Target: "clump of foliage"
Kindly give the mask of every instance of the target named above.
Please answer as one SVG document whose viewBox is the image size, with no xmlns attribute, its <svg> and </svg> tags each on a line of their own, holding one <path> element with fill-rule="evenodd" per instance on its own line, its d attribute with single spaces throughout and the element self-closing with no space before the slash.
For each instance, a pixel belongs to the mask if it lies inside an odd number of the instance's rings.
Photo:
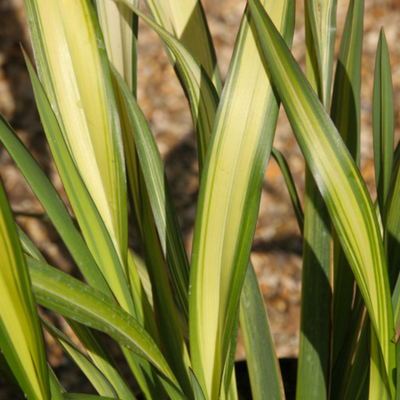
<svg viewBox="0 0 400 400">
<path fill-rule="evenodd" d="M 400 315 L 399 284 L 400 200 L 399 151 L 394 151 L 392 86 L 388 51 L 383 30 L 380 36 L 376 60 L 373 107 L 377 199 L 373 203 L 359 170 L 360 82 L 363 0 L 351 0 L 334 75 L 334 51 L 336 25 L 336 1 L 305 0 L 307 71 L 305 77 L 290 52 L 294 23 L 294 1 L 249 0 L 242 20 L 226 82 L 222 84 L 204 12 L 198 0 L 146 0 L 152 18 L 140 11 L 135 0 L 45 0 L 25 0 L 37 72 L 25 56 L 44 130 L 77 223 L 72 218 L 54 187 L 4 118 L 0 117 L 0 140 L 20 168 L 70 252 L 85 279 L 84 284 L 50 265 L 14 221 L 4 190 L 0 185 L 0 358 L 0 372 L 30 399 L 86 399 L 86 395 L 68 395 L 46 361 L 41 326 L 49 332 L 83 371 L 102 398 L 132 399 L 136 398 L 96 331 L 105 332 L 119 343 L 145 399 L 238 399 L 233 358 L 239 322 L 243 333 L 253 399 L 284 399 L 279 368 L 260 291 L 249 258 L 265 172 L 271 153 L 282 167 L 304 240 L 300 343 L 297 399 L 398 399 L 397 368 L 398 350 L 396 332 Z M 197 139 L 200 188 L 191 260 L 187 256 L 162 161 L 148 124 L 136 100 L 136 52 L 138 17 L 142 19 L 160 36 L 188 99 Z M 306 197 L 303 212 L 283 156 L 272 147 L 280 103 L 285 109 L 306 162 Z M 83 352 L 48 321 L 38 317 L 36 303 L 63 315 L 87 352 Z M 128 204 L 141 243 L 141 259 L 128 248 Z"/>
</svg>

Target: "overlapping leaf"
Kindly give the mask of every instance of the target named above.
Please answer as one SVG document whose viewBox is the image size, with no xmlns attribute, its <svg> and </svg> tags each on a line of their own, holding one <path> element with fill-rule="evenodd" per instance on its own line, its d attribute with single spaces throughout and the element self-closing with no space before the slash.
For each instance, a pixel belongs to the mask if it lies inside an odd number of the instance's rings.
<svg viewBox="0 0 400 400">
<path fill-rule="evenodd" d="M 255 226 L 263 178 L 271 149 L 278 109 L 278 104 L 267 74 L 265 65 L 260 58 L 260 47 L 254 36 L 254 26 L 247 10 L 242 22 L 228 76 L 221 98 L 206 157 L 201 183 L 191 263 L 189 330 L 190 334 L 193 369 L 207 399 L 219 397 L 221 381 L 235 319 Z M 265 2 L 289 43 L 292 35 L 292 2 Z"/>
<path fill-rule="evenodd" d="M 60 271 L 50 267 L 39 261 L 28 257 L 27 261 L 35 295 L 37 301 L 44 306 L 85 325 L 107 333 L 128 349 L 149 361 L 157 370 L 172 398 L 185 398 L 175 378 L 158 347 L 141 325 L 129 314 L 115 304 L 106 296 Z"/>
<path fill-rule="evenodd" d="M 392 394 L 394 390 L 393 373 L 396 364 L 395 355 L 395 347 L 392 341 L 393 329 L 393 321 L 391 299 L 385 259 L 379 226 L 367 189 L 358 169 L 329 117 L 309 85 L 267 14 L 257 0 L 250 0 L 251 10 L 256 22 L 257 30 L 262 44 L 265 57 L 275 85 L 283 103 L 302 151 L 326 204 L 340 241 L 349 261 L 362 293 L 381 348 Z"/>
<path fill-rule="evenodd" d="M 122 264 L 126 263 L 127 240 L 127 217 L 126 188 L 124 166 L 119 121 L 104 42 L 90 2 L 83 0 L 60 1 L 36 0 L 26 0 L 25 2 L 38 73 L 55 114 L 63 136 L 76 166 L 102 218 L 120 259 Z"/>
<path fill-rule="evenodd" d="M 214 84 L 219 94 L 221 91 L 222 85 L 214 49 L 202 5 L 199 0 L 166 1 L 154 0 L 146 0 L 146 3 L 154 19 L 163 27 L 172 34 L 184 45 L 191 50 L 194 55 L 203 67 Z M 176 56 L 167 46 L 167 50 L 174 61 Z"/>
<path fill-rule="evenodd" d="M 34 299 L 31 289 L 31 284 L 9 204 L 1 180 L 0 183 L 0 251 L 2 259 L 0 266 L 0 348 L 14 376 L 18 378 L 18 383 L 28 398 L 35 400 L 49 400 L 50 396 L 47 367 L 43 340 Z"/>
</svg>

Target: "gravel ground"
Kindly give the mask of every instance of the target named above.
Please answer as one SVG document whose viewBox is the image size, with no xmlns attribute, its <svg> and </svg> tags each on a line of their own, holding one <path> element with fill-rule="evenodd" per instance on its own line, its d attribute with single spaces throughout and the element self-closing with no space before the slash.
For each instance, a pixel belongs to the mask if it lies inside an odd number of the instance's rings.
<svg viewBox="0 0 400 400">
<path fill-rule="evenodd" d="M 279 357 L 296 357 L 298 352 L 300 306 L 302 241 L 280 171 L 272 160 L 266 173 L 261 201 L 259 218 L 251 257 L 259 279 Z M 156 137 L 159 148 L 165 163 L 187 248 L 189 253 L 195 217 L 198 188 L 195 141 L 187 102 L 156 34 L 141 23 L 139 50 L 139 78 L 138 99 Z M 12 125 L 52 179 L 64 197 L 62 186 L 51 160 L 38 117 L 29 80 L 21 53 L 19 43 L 30 51 L 29 37 L 26 26 L 22 0 L 0 0 L 0 111 Z M 392 67 L 396 113 L 396 137 L 399 137 L 400 57 L 400 48 L 397 44 L 400 37 L 400 0 L 365 0 L 365 31 L 363 53 L 362 86 L 362 121 L 361 170 L 371 192 L 375 197 L 371 131 L 372 89 L 375 54 L 380 27 L 384 25 L 389 47 Z M 216 49 L 219 65 L 225 79 L 245 2 L 236 0 L 207 0 L 203 2 Z M 71 273 L 75 273 L 73 265 L 57 234 L 48 222 L 32 218 L 19 217 L 18 221 L 50 262 Z M 39 213 L 43 210 L 5 151 L 0 150 L 0 171 L 14 210 L 18 212 Z M 281 109 L 275 145 L 286 156 L 300 194 L 304 196 L 304 161 L 283 111 Z M 76 377 L 76 372 L 54 343 L 47 337 L 49 359 L 52 365 L 58 369 L 68 387 L 88 385 Z M 293 53 L 303 69 L 305 59 L 302 2 L 297 2 L 298 13 L 293 48 Z M 343 29 L 348 0 L 338 3 L 338 33 Z M 6 385 L 0 380 L 0 398 L 13 399 Z M 238 360 L 245 357 L 240 339 L 237 354 Z"/>
</svg>

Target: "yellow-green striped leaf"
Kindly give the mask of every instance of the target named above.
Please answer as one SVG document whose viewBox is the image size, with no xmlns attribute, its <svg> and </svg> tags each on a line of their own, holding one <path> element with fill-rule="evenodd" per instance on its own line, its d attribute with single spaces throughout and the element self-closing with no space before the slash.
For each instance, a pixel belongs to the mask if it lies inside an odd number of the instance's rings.
<svg viewBox="0 0 400 400">
<path fill-rule="evenodd" d="M 173 36 L 143 13 L 138 9 L 130 4 L 125 0 L 114 0 L 122 2 L 129 7 L 154 30 L 161 37 L 176 59 L 176 66 L 180 72 L 180 76 L 183 87 L 188 97 L 197 138 L 198 158 L 200 175 L 202 170 L 205 156 L 214 121 L 219 98 L 217 93 L 210 79 L 196 58 Z"/>
<path fill-rule="evenodd" d="M 164 263 L 164 255 L 169 267 L 188 268 L 188 262 L 182 246 L 178 248 L 183 262 L 178 265 L 171 262 L 170 252 L 163 252 L 159 241 L 143 170 L 138 157 L 135 141 L 135 132 L 141 129 L 136 129 L 134 123 L 132 127 L 127 109 L 122 91 L 117 82 L 115 86 L 117 94 L 117 99 L 120 112 L 128 179 L 131 193 L 130 197 L 132 214 L 138 233 L 142 251 L 148 268 L 148 275 L 146 279 L 151 278 L 152 299 L 162 348 L 168 362 L 185 392 L 190 393 L 191 389 L 189 374 L 190 361 L 188 352 L 179 323 L 176 306 L 172 293 Z M 128 254 L 128 262 L 129 272 L 132 273 L 133 283 L 137 282 L 136 291 L 140 292 L 137 271 L 135 276 L 135 266 Z M 174 242 L 179 245 L 183 242 L 179 240 L 181 235 L 177 225 L 175 225 L 175 234 L 178 240 Z M 156 203 L 156 207 L 164 213 L 165 208 L 162 204 Z M 150 142 L 154 142 L 152 135 L 148 129 Z M 122 8 L 131 12 L 129 8 L 120 3 Z M 152 176 L 146 175 L 147 180 L 153 180 Z M 154 186 L 150 183 L 150 194 Z M 161 231 L 160 236 L 164 236 L 165 232 Z M 130 95 L 129 85 L 126 91 Z M 164 229 L 159 223 L 158 228 Z M 162 193 L 165 187 L 160 187 Z M 169 196 L 171 206 L 173 201 Z M 160 171 L 164 172 L 160 164 Z M 183 327 L 187 325 L 186 319 Z M 131 288 L 136 289 L 132 284 Z M 167 250 L 164 245 L 163 250 Z M 136 297 L 140 301 L 141 297 Z"/>
<path fill-rule="evenodd" d="M 64 273 L 37 260 L 26 257 L 32 281 L 34 293 L 37 301 L 44 306 L 80 323 L 108 334 L 129 350 L 150 362 L 156 369 L 166 388 L 172 398 L 185 398 L 175 377 L 164 358 L 160 350 L 150 336 L 134 318 L 101 293 Z"/>
<path fill-rule="evenodd" d="M 337 0 L 322 1 L 320 0 L 306 0 L 307 6 L 307 13 L 306 18 L 309 18 L 310 27 L 312 32 L 313 44 L 316 56 L 316 63 L 314 67 L 316 71 L 316 92 L 328 111 L 329 110 L 331 93 L 334 47 L 335 43 L 336 23 L 336 14 Z"/>
<path fill-rule="evenodd" d="M 52 221 L 88 283 L 109 296 L 111 292 L 107 284 L 91 254 L 82 238 L 80 233 L 75 226 L 65 205 L 55 189 L 36 161 L 6 121 L 0 115 L 0 139 L 9 153 L 16 163 Z"/>
<path fill-rule="evenodd" d="M 216 59 L 215 52 L 201 2 L 198 0 L 167 0 L 146 0 L 146 3 L 155 21 L 170 33 L 176 37 L 182 44 L 192 51 L 193 54 L 198 60 L 212 81 L 218 93 L 220 93 L 222 88 L 221 79 Z M 167 49 L 171 58 L 175 60 L 176 55 L 168 48 Z"/>
<path fill-rule="evenodd" d="M 331 117 L 349 151 L 358 166 L 359 164 L 360 140 L 360 120 L 361 72 L 364 1 L 350 1 L 337 64 L 332 98 Z M 332 365 L 336 365 L 338 356 L 343 347 L 347 347 L 346 338 L 351 319 L 357 317 L 352 315 L 352 306 L 354 295 L 354 276 L 345 254 L 335 233 L 334 237 L 333 272 L 333 321 L 332 344 Z M 347 361 L 351 361 L 348 357 Z"/>
<path fill-rule="evenodd" d="M 139 309 L 135 306 L 128 285 L 124 267 L 102 219 L 68 151 L 57 122 L 39 81 L 31 65 L 27 62 L 44 129 L 49 139 L 49 144 L 71 203 L 89 247 L 97 262 L 113 294 L 123 308 L 144 323 L 142 314 L 138 313 Z M 126 353 L 127 359 L 143 391 L 147 393 L 154 389 L 157 394 L 157 379 L 147 362 L 128 352 Z M 144 316 L 148 319 L 155 318 L 151 312 Z M 140 305 L 142 301 L 140 297 L 137 301 Z"/>
<path fill-rule="evenodd" d="M 386 228 L 384 232 L 386 254 L 392 277 L 396 275 L 396 283 L 393 291 L 392 302 L 394 310 L 394 323 L 396 327 L 399 325 L 400 319 L 400 280 L 398 277 L 400 262 L 400 225 L 398 222 L 400 218 L 400 146 L 398 145 L 395 152 L 390 192 L 387 206 L 388 210 Z"/>
<path fill-rule="evenodd" d="M 86 354 L 62 332 L 44 318 L 41 318 L 41 322 L 44 327 L 70 358 L 77 364 L 80 369 L 86 376 L 100 395 L 112 398 L 119 398 L 114 388 L 104 375 L 94 364 Z"/>
<path fill-rule="evenodd" d="M 216 119 L 207 152 L 201 183 L 192 254 L 189 299 L 190 306 L 189 325 L 193 369 L 207 399 L 217 398 L 220 392 L 222 376 L 230 342 L 255 227 L 263 178 L 272 145 L 278 109 L 278 103 L 266 71 L 266 66 L 261 59 L 259 43 L 254 36 L 254 26 L 247 10 L 242 22 L 228 76 L 221 98 Z M 293 23 L 293 2 L 266 2 L 265 6 L 273 13 L 275 21 L 289 42 L 291 42 Z"/>
<path fill-rule="evenodd" d="M 73 160 L 102 218 L 123 265 L 126 261 L 127 241 L 127 209 L 124 165 L 119 121 L 105 47 L 91 3 L 86 0 L 64 0 L 55 2 L 51 0 L 25 0 L 26 10 L 39 77 L 51 104 Z"/>
<path fill-rule="evenodd" d="M 123 93 L 135 137 L 135 143 L 138 149 L 138 155 L 144 175 L 148 177 L 146 184 L 162 248 L 166 258 L 182 310 L 187 316 L 187 291 L 189 275 L 187 258 L 183 244 L 178 222 L 169 187 L 166 182 L 166 177 L 160 154 L 147 122 L 136 101 L 130 92 L 122 78 L 119 76 L 118 72 L 114 70 L 116 79 Z"/>
<path fill-rule="evenodd" d="M 116 297 L 125 308 L 132 311 L 134 309 L 121 263 L 113 245 L 110 240 L 103 222 L 79 173 L 68 150 L 55 117 L 41 85 L 28 59 L 26 58 L 27 64 L 34 90 L 40 115 L 45 131 L 48 136 L 49 145 L 60 172 L 61 177 L 73 208 L 77 217 L 89 247 L 94 255 L 98 264 L 110 287 Z"/>
<path fill-rule="evenodd" d="M 319 189 L 324 199 L 341 244 L 346 254 L 362 293 L 381 348 L 386 370 L 381 372 L 388 374 L 392 395 L 394 392 L 393 371 L 396 365 L 395 354 L 395 346 L 392 341 L 393 333 L 393 318 L 389 284 L 383 247 L 379 226 L 370 197 L 360 173 L 332 122 L 302 73 L 273 24 L 258 0 L 250 0 L 251 11 L 256 23 L 258 33 L 273 81 L 282 101 L 300 146 Z"/>
<path fill-rule="evenodd" d="M 328 396 L 330 363 L 331 339 L 331 276 L 332 242 L 330 218 L 324 202 L 319 192 L 309 168 L 305 168 L 305 206 L 303 237 L 303 257 L 299 353 L 296 394 L 297 400 L 305 399 L 310 400 L 324 399 Z M 334 37 L 335 38 L 336 1 L 330 1 L 306 0 L 305 5 L 306 58 L 306 76 L 325 108 L 329 111 L 332 76 Z"/>
<path fill-rule="evenodd" d="M 110 60 L 124 79 L 131 91 L 136 94 L 136 78 L 137 68 L 136 64 L 137 52 L 137 18 L 126 6 L 114 2 L 110 0 L 96 0 L 95 4 L 108 56 Z M 138 6 L 138 0 L 128 0 L 133 6 Z"/>
<path fill-rule="evenodd" d="M 96 331 L 69 319 L 67 321 L 70 326 L 84 347 L 94 365 L 99 369 L 104 376 L 110 383 L 120 399 L 133 400 L 136 398 L 135 397 L 126 381 L 125 381 L 112 356 L 104 345 Z"/>
<path fill-rule="evenodd" d="M 39 323 L 35 301 L 31 289 L 31 284 L 10 207 L 1 180 L 0 183 L 0 252 L 1 256 L 0 273 L 0 348 L 13 374 L 16 378 L 26 397 L 33 400 L 50 400 L 50 393 L 47 367 L 42 334 Z"/>
<path fill-rule="evenodd" d="M 79 339 L 97 367 L 111 383 L 120 397 L 124 399 L 134 399 L 133 394 L 121 375 L 114 361 L 96 333 L 85 326 L 77 323 L 71 320 L 67 320 L 67 321 Z M 47 263 L 39 251 L 22 230 L 18 227 L 18 233 L 25 253 L 31 257 L 43 263 Z M 143 322 L 143 316 L 140 320 L 140 312 L 138 312 L 139 320 Z M 84 359 L 82 363 L 87 364 L 87 363 Z M 78 355 L 78 359 L 83 358 Z M 50 378 L 52 378 L 52 374 L 50 374 Z M 53 387 L 52 390 L 51 388 L 53 396 Z"/>
<path fill-rule="evenodd" d="M 373 330 L 371 330 L 370 342 L 370 369 L 369 392 L 369 399 L 393 400 L 391 394 L 389 385 L 388 380 L 386 375 L 382 373 L 385 369 L 384 361 L 378 341 L 375 334 Z"/>
</svg>

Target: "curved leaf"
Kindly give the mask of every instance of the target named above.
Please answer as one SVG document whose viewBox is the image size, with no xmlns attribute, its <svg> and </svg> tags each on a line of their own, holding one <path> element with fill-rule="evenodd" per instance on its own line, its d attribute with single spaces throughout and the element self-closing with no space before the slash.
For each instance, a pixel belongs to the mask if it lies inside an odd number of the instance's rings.
<svg viewBox="0 0 400 400">
<path fill-rule="evenodd" d="M 108 334 L 128 349 L 149 361 L 157 370 L 163 382 L 174 397 L 186 398 L 184 397 L 174 376 L 156 344 L 140 324 L 129 314 L 114 303 L 106 296 L 92 288 L 58 270 L 27 256 L 27 261 L 36 299 L 42 305 L 80 323 Z"/>
<path fill-rule="evenodd" d="M 46 360 L 43 339 L 34 298 L 31 289 L 31 284 L 12 214 L 1 180 L 0 181 L 0 252 L 1 256 L 0 269 L 0 350 L 4 355 L 8 365 L 27 398 L 35 400 L 50 400 L 50 392 Z"/>
<path fill-rule="evenodd" d="M 393 372 L 396 364 L 395 357 L 395 346 L 392 340 L 394 332 L 391 299 L 385 259 L 379 226 L 370 197 L 360 173 L 332 122 L 302 73 L 273 24 L 258 0 L 250 0 L 250 4 L 264 52 L 274 83 L 282 101 L 300 146 L 319 189 L 324 199 L 342 246 L 346 254 L 362 293 L 381 348 L 392 393 L 394 389 Z"/>
<path fill-rule="evenodd" d="M 147 188 L 162 248 L 171 273 L 172 278 L 179 302 L 185 315 L 188 313 L 187 296 L 187 292 L 189 277 L 189 268 L 186 254 L 170 190 L 168 186 L 162 161 L 156 143 L 145 118 L 136 101 L 118 72 L 114 69 L 116 79 L 122 91 L 126 104 L 128 114 L 132 125 L 135 138 L 135 143 L 138 149 L 138 155 L 146 181 Z"/>
<path fill-rule="evenodd" d="M 27 16 L 38 73 L 42 84 L 53 109 L 68 149 L 89 193 L 93 200 L 112 240 L 122 264 L 126 263 L 127 241 L 127 208 L 125 175 L 120 125 L 105 46 L 91 3 L 85 0 L 54 1 L 50 0 L 25 0 Z"/>
<path fill-rule="evenodd" d="M 111 296 L 111 292 L 95 261 L 73 221 L 64 203 L 54 187 L 36 161 L 16 134 L 5 120 L 0 115 L 0 139 L 11 156 L 17 164 L 28 183 L 38 198 L 80 269 L 87 282 L 104 293 Z"/>
<path fill-rule="evenodd" d="M 255 228 L 263 179 L 272 145 L 278 111 L 278 102 L 263 61 L 260 56 L 260 46 L 254 34 L 254 26 L 249 10 L 246 10 L 238 36 L 227 80 L 224 87 L 206 156 L 201 182 L 192 253 L 189 299 L 190 306 L 189 325 L 193 369 L 207 399 L 218 397 L 235 319 Z M 294 2 L 265 2 L 266 7 L 273 12 L 274 18 L 290 44 L 293 32 Z"/>
<path fill-rule="evenodd" d="M 180 76 L 183 88 L 187 94 L 191 109 L 191 114 L 193 119 L 197 137 L 198 157 L 200 175 L 202 170 L 208 142 L 210 137 L 214 121 L 219 98 L 215 88 L 207 74 L 198 61 L 177 39 L 156 23 L 138 9 L 124 0 L 115 0 L 114 1 L 121 2 L 131 9 L 153 29 L 163 40 L 176 58 L 176 65 L 180 72 Z"/>
<path fill-rule="evenodd" d="M 199 61 L 214 84 L 219 94 L 222 88 L 221 78 L 219 72 L 213 45 L 202 5 L 199 0 L 168 1 L 152 0 L 146 0 L 146 3 L 155 20 L 169 32 L 175 36 L 182 44 L 188 48 Z M 174 59 L 173 54 L 169 55 Z"/>
<path fill-rule="evenodd" d="M 48 321 L 41 317 L 41 322 L 44 327 L 70 358 L 77 364 L 80 369 L 86 376 L 100 395 L 116 399 L 118 396 L 113 386 L 104 375 L 94 364 L 86 354 L 63 333 Z"/>
</svg>

